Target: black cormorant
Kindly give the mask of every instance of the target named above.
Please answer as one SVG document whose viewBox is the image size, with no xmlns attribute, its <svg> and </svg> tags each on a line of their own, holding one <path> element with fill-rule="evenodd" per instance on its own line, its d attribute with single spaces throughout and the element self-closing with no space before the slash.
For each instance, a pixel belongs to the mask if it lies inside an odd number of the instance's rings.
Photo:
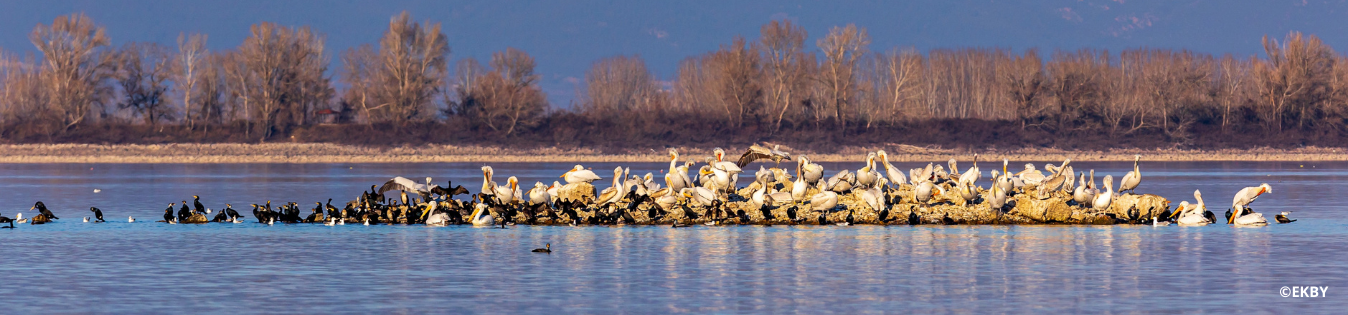
<svg viewBox="0 0 1348 315">
<path fill-rule="evenodd" d="M 549 255 L 552 251 L 550 249 L 550 243 L 546 243 L 544 248 L 539 248 L 532 250 L 532 252 L 537 253 L 549 253 Z"/>
<path fill-rule="evenodd" d="M 173 209 L 175 205 L 174 203 L 170 203 L 167 209 L 165 209 L 165 212 L 163 216 L 164 220 L 164 222 L 169 223 L 173 222 L 175 218 L 173 214 Z"/>
<path fill-rule="evenodd" d="M 52 212 L 48 210 L 44 203 L 40 201 L 37 201 L 34 206 L 30 208 L 30 211 L 35 209 L 39 211 L 43 215 L 50 219 L 60 219 L 55 216 Z"/>
<path fill-rule="evenodd" d="M 193 205 L 195 212 L 205 213 L 205 208 L 203 204 L 199 201 L 199 196 L 195 195 L 193 196 L 194 198 Z"/>
<path fill-rule="evenodd" d="M 103 214 L 100 209 L 99 209 L 95 207 L 90 207 L 90 211 L 92 211 L 93 212 L 96 219 L 96 222 L 105 222 L 104 217 L 103 219 Z"/>
</svg>

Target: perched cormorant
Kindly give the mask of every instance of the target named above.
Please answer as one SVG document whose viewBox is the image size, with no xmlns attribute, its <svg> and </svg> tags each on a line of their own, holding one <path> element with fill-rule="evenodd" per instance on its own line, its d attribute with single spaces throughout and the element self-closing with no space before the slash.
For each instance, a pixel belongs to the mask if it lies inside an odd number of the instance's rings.
<svg viewBox="0 0 1348 315">
<path fill-rule="evenodd" d="M 175 220 L 175 216 L 173 214 L 174 203 L 170 203 L 167 209 L 165 209 L 165 212 L 163 216 L 164 220 L 164 222 L 169 223 L 173 222 Z"/>
<path fill-rule="evenodd" d="M 105 222 L 104 217 L 103 219 L 103 214 L 100 209 L 99 209 L 95 207 L 90 207 L 90 212 L 91 210 L 94 214 L 95 219 L 96 217 L 96 222 Z"/>
<path fill-rule="evenodd" d="M 195 195 L 194 196 L 193 206 L 195 212 L 206 213 L 206 209 L 203 204 L 199 201 L 199 196 Z"/>
<path fill-rule="evenodd" d="M 35 209 L 39 211 L 43 215 L 50 219 L 54 220 L 59 218 L 55 216 L 52 212 L 48 210 L 44 203 L 40 201 L 37 201 L 34 206 L 30 208 L 30 211 Z"/>
<path fill-rule="evenodd" d="M 177 214 L 178 216 L 178 222 L 182 222 L 187 220 L 193 214 L 192 210 L 188 207 L 187 203 L 184 199 L 180 208 Z"/>
<path fill-rule="evenodd" d="M 544 248 L 539 248 L 532 250 L 532 252 L 539 253 L 549 253 L 549 255 L 552 251 L 550 249 L 550 243 L 546 243 Z"/>
<path fill-rule="evenodd" d="M 233 209 L 231 204 L 226 204 L 226 208 L 221 212 L 226 213 L 226 214 L 230 220 L 235 220 L 239 218 L 240 216 L 238 212 Z"/>
</svg>

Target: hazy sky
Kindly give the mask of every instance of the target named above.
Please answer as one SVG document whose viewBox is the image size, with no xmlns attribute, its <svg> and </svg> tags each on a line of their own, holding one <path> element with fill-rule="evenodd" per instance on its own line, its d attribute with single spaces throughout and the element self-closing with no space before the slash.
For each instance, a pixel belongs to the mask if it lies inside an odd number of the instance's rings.
<svg viewBox="0 0 1348 315">
<path fill-rule="evenodd" d="M 896 47 L 914 47 L 921 50 L 944 47 L 991 46 L 1015 49 L 1038 47 L 1043 51 L 1089 47 L 1117 50 L 1142 46 L 1186 49 L 1217 54 L 1260 55 L 1260 37 L 1267 34 L 1278 38 L 1293 30 L 1316 34 L 1338 51 L 1348 51 L 1348 5 L 1343 1 L 1152 1 L 1118 0 L 996 1 L 984 0 L 914 1 L 777 1 L 755 0 L 715 1 L 389 1 L 240 1 L 56 1 L 4 1 L 0 1 L 0 50 L 25 54 L 34 50 L 26 36 L 38 22 L 48 24 L 58 15 L 82 11 L 106 27 L 116 46 L 131 41 L 150 41 L 173 45 L 179 32 L 200 32 L 210 35 L 209 47 L 218 50 L 236 47 L 247 34 L 248 26 L 262 20 L 291 25 L 308 25 L 326 35 L 328 51 L 333 61 L 345 49 L 378 40 L 390 17 L 406 9 L 419 21 L 429 20 L 443 23 L 455 59 L 471 56 L 485 61 L 493 51 L 515 46 L 535 56 L 545 89 L 557 105 L 566 106 L 590 63 L 603 57 L 621 54 L 640 54 L 662 80 L 673 76 L 679 60 L 715 49 L 738 35 L 756 39 L 760 25 L 775 19 L 793 19 L 811 34 L 806 45 L 815 50 L 814 41 L 831 27 L 851 23 L 867 28 L 872 38 L 871 50 L 881 51 Z"/>
</svg>

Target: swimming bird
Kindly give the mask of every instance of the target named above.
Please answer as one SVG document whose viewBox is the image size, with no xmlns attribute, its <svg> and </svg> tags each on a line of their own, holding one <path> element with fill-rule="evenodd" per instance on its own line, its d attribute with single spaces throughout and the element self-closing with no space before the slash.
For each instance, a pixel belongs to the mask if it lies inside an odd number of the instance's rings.
<svg viewBox="0 0 1348 315">
<path fill-rule="evenodd" d="M 561 175 L 560 177 L 565 179 L 568 184 L 583 183 L 591 183 L 596 180 L 602 179 L 592 171 L 584 168 L 582 165 L 575 165 L 574 168 Z"/>
<path fill-rule="evenodd" d="M 779 150 L 780 146 L 775 144 L 771 149 L 755 144 L 753 144 L 740 158 L 736 163 L 737 167 L 742 168 L 757 160 L 763 159 L 767 159 L 771 160 L 780 166 L 780 162 L 783 160 L 791 160 L 790 154 Z"/>
<path fill-rule="evenodd" d="M 1170 221 L 1158 221 L 1158 217 L 1154 216 L 1152 218 L 1152 225 L 1155 226 L 1166 226 L 1170 225 Z"/>
<path fill-rule="evenodd" d="M 90 207 L 90 211 L 94 213 L 94 216 L 97 222 L 105 222 L 104 217 L 103 219 L 103 214 L 100 209 L 99 209 L 95 207 Z"/>
<path fill-rule="evenodd" d="M 14 221 L 16 220 L 7 217 L 1 216 L 0 217 L 0 224 L 7 223 L 10 225 L 2 228 L 8 228 L 13 229 L 14 227 Z"/>
<path fill-rule="evenodd" d="M 132 216 L 128 216 L 128 223 L 134 223 L 135 221 L 135 220 Z"/>
<path fill-rule="evenodd" d="M 1201 226 L 1211 224 L 1211 220 L 1205 216 L 1206 209 L 1200 190 L 1195 190 L 1194 195 L 1198 203 L 1191 205 L 1186 201 L 1182 201 L 1176 211 L 1171 217 L 1178 216 L 1177 223 L 1181 226 Z"/>
<path fill-rule="evenodd" d="M 85 223 L 89 223 L 90 222 L 89 217 L 83 217 L 83 221 L 81 222 Z"/>
<path fill-rule="evenodd" d="M 479 203 L 475 205 L 475 211 L 470 215 L 471 223 L 475 226 L 491 226 L 495 225 L 495 220 L 493 216 L 487 210 L 487 205 L 483 203 Z"/>
<path fill-rule="evenodd" d="M 49 219 L 55 220 L 60 218 L 55 216 L 52 212 L 48 210 L 44 203 L 40 201 L 37 201 L 34 206 L 29 209 L 30 212 L 35 209 L 39 211 L 41 215 L 43 215 Z"/>
<path fill-rule="evenodd" d="M 1247 187 L 1240 190 L 1234 197 L 1232 207 L 1236 211 L 1237 215 L 1241 214 L 1247 208 L 1249 204 L 1256 200 L 1259 196 L 1265 193 L 1271 193 L 1271 185 L 1264 183 L 1257 187 Z"/>
<path fill-rule="evenodd" d="M 1289 219 L 1288 215 L 1294 211 L 1285 211 L 1275 216 L 1275 220 L 1280 224 L 1292 223 L 1298 221 L 1295 219 Z"/>
<path fill-rule="evenodd" d="M 15 222 L 16 223 L 20 224 L 27 223 L 28 219 L 23 218 L 23 216 L 22 212 L 18 212 L 20 213 L 16 213 L 16 217 L 14 218 Z"/>
<path fill-rule="evenodd" d="M 1106 190 L 1098 194 L 1093 202 L 1093 209 L 1099 211 L 1103 211 L 1109 208 L 1114 198 L 1114 193 L 1112 183 L 1112 175 L 1107 175 L 1104 179 L 1104 186 Z"/>
<path fill-rule="evenodd" d="M 550 249 L 550 243 L 545 243 L 545 247 L 543 248 L 539 248 L 532 250 L 532 252 L 537 253 L 546 253 L 550 254 L 552 252 Z"/>
<path fill-rule="evenodd" d="M 1233 214 L 1228 223 L 1238 226 L 1263 226 L 1268 224 L 1267 220 L 1264 218 L 1263 214 L 1254 212 L 1247 209 L 1245 209 L 1246 213 L 1237 212 Z"/>
<path fill-rule="evenodd" d="M 1125 191 L 1135 194 L 1135 190 L 1139 184 L 1141 178 L 1139 164 L 1140 158 L 1140 154 L 1135 154 L 1134 166 L 1133 170 L 1125 174 L 1120 183 L 1119 193 L 1123 193 Z"/>
</svg>

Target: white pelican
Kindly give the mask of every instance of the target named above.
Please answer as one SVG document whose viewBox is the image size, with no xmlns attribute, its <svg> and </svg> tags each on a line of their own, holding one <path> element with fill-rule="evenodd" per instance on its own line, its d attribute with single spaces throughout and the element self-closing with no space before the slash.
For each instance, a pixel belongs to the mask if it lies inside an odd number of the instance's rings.
<svg viewBox="0 0 1348 315">
<path fill-rule="evenodd" d="M 539 204 L 548 203 L 551 201 L 551 196 L 548 192 L 549 187 L 545 185 L 541 182 L 536 182 L 535 187 L 528 192 L 529 198 L 528 200 L 530 205 L 535 205 Z"/>
<path fill-rule="evenodd" d="M 768 184 L 763 180 L 765 179 L 761 177 L 756 180 L 756 182 L 760 187 L 752 193 L 750 197 L 750 203 L 751 209 L 761 209 L 765 202 L 765 196 L 767 193 L 767 188 Z"/>
<path fill-rule="evenodd" d="M 482 166 L 481 169 L 483 173 L 483 184 L 480 193 L 484 195 L 490 196 L 495 194 L 497 190 L 497 185 L 492 179 L 494 172 L 491 166 Z"/>
<path fill-rule="evenodd" d="M 954 188 L 956 189 L 960 196 L 966 203 L 974 201 L 978 196 L 978 188 L 975 184 L 966 182 L 956 182 Z"/>
<path fill-rule="evenodd" d="M 671 159 L 668 172 L 664 175 L 667 184 L 673 190 L 678 191 L 691 186 L 686 170 L 681 171 L 677 163 L 679 155 L 675 149 L 669 149 L 669 155 Z"/>
<path fill-rule="evenodd" d="M 804 164 L 807 162 L 803 156 L 797 161 L 797 179 L 793 182 L 790 193 L 793 202 L 805 201 L 805 195 L 808 189 L 808 184 L 805 176 L 803 176 L 802 171 L 804 168 Z"/>
<path fill-rule="evenodd" d="M 491 226 L 495 225 L 495 220 L 493 216 L 487 210 L 487 206 L 479 202 L 475 207 L 474 212 L 470 215 L 471 223 L 475 226 Z M 367 223 L 368 226 L 368 220 Z"/>
<path fill-rule="evenodd" d="M 821 211 L 831 210 L 837 206 L 839 197 L 837 193 L 824 189 L 822 182 L 819 188 L 820 192 L 811 197 L 810 200 L 812 210 Z"/>
<path fill-rule="evenodd" d="M 1094 200 L 1092 192 L 1087 188 L 1086 181 L 1086 175 L 1084 172 L 1080 174 L 1080 179 L 1079 179 L 1082 184 L 1076 186 L 1073 192 L 1073 200 L 1079 205 L 1084 205 L 1091 204 Z"/>
<path fill-rule="evenodd" d="M 993 193 L 993 197 L 990 201 L 990 206 L 995 209 L 1000 209 L 1005 206 L 1007 197 L 1006 193 L 1002 190 L 1000 186 L 995 185 L 992 187 Z"/>
<path fill-rule="evenodd" d="M 1259 196 L 1265 193 L 1271 193 L 1271 185 L 1264 183 L 1256 187 L 1247 187 L 1240 190 L 1234 197 L 1232 207 L 1236 214 L 1241 214 L 1249 204 L 1256 200 Z"/>
<path fill-rule="evenodd" d="M 1239 226 L 1263 226 L 1269 224 L 1261 213 L 1256 213 L 1251 211 L 1242 215 L 1240 214 L 1233 214 L 1229 223 Z"/>
<path fill-rule="evenodd" d="M 865 166 L 858 170 L 855 175 L 858 186 L 867 187 L 872 186 L 880 175 L 875 169 L 875 164 L 876 154 L 873 152 L 867 154 L 865 161 Z"/>
<path fill-rule="evenodd" d="M 685 188 L 681 193 L 686 199 L 699 206 L 706 207 L 712 206 L 713 202 L 716 198 L 714 192 L 710 189 L 703 187 Z"/>
<path fill-rule="evenodd" d="M 1035 186 L 1040 184 L 1045 178 L 1044 174 L 1036 169 L 1032 163 L 1026 163 L 1023 171 L 1017 173 L 1016 176 L 1027 185 Z"/>
<path fill-rule="evenodd" d="M 554 181 L 554 183 L 548 188 L 547 192 L 549 195 L 550 201 L 555 203 L 559 196 L 559 190 L 562 186 L 558 181 Z"/>
<path fill-rule="evenodd" d="M 883 150 L 879 150 L 876 155 L 881 158 L 883 168 L 885 169 L 885 177 L 892 183 L 896 185 L 902 185 L 907 183 L 907 177 L 902 172 L 902 171 L 893 166 L 889 161 L 887 157 L 887 153 Z"/>
<path fill-rule="evenodd" d="M 508 204 L 520 199 L 521 193 L 518 187 L 518 179 L 514 176 L 510 176 L 507 181 L 508 185 L 503 187 L 497 186 L 493 195 L 497 198 L 500 203 L 504 204 Z"/>
<path fill-rule="evenodd" d="M 324 222 L 325 227 L 326 226 L 336 226 L 335 219 L 330 219 Z"/>
<path fill-rule="evenodd" d="M 1010 175 L 1007 171 L 1009 160 L 1005 159 L 1003 161 L 1003 168 L 1002 173 L 1000 177 L 994 174 L 993 176 L 996 181 L 995 185 L 999 187 L 1004 194 L 1010 194 L 1016 186 Z"/>
<path fill-rule="evenodd" d="M 888 207 L 884 193 L 881 188 L 885 186 L 887 180 L 881 177 L 871 188 L 864 190 L 861 197 L 863 201 L 875 211 L 878 213 L 887 210 Z"/>
<path fill-rule="evenodd" d="M 614 171 L 613 184 L 612 186 L 603 190 L 599 195 L 596 200 L 599 206 L 603 206 L 620 200 L 623 196 L 622 186 L 621 182 L 623 171 L 623 167 L 616 167 Z"/>
<path fill-rule="evenodd" d="M 1140 182 L 1140 169 L 1138 164 L 1140 160 L 1140 155 L 1135 154 L 1134 166 L 1133 170 L 1125 174 L 1120 183 L 1119 193 L 1123 193 L 1125 191 L 1135 194 L 1135 190 Z"/>
<path fill-rule="evenodd" d="M 1107 189 L 1097 195 L 1093 203 L 1093 209 L 1099 211 L 1103 211 L 1109 208 L 1112 203 L 1114 195 L 1112 180 L 1112 175 L 1107 175 L 1104 179 L 1104 187 Z"/>
<path fill-rule="evenodd" d="M 727 191 L 734 191 L 734 177 L 738 177 L 726 170 L 715 166 L 705 167 L 704 169 L 711 176 L 707 179 L 717 187 Z M 707 182 L 702 185 L 707 187 Z"/>
<path fill-rule="evenodd" d="M 924 181 L 915 186 L 914 192 L 914 199 L 925 204 L 934 199 L 933 197 L 944 193 L 944 189 L 941 187 L 934 184 L 930 181 Z"/>
<path fill-rule="evenodd" d="M 1179 217 L 1176 221 L 1180 226 L 1201 226 L 1213 223 L 1205 217 L 1204 213 L 1206 210 L 1205 203 L 1204 203 L 1199 190 L 1195 190 L 1194 197 L 1196 198 L 1197 204 L 1189 205 L 1187 201 L 1182 201 L 1179 207 L 1176 211 Z"/>
<path fill-rule="evenodd" d="M 817 184 L 823 177 L 824 168 L 818 164 L 811 163 L 809 159 L 805 156 L 799 156 L 800 167 L 804 168 L 803 169 L 798 176 L 805 178 L 805 182 L 811 185 Z"/>
<path fill-rule="evenodd" d="M 449 216 L 446 212 L 438 211 L 438 201 L 428 202 L 426 213 L 428 214 L 424 223 L 429 226 L 446 226 L 449 222 Z"/>
<path fill-rule="evenodd" d="M 742 168 L 755 161 L 761 159 L 768 159 L 774 161 L 779 167 L 782 160 L 791 160 L 790 154 L 779 150 L 780 146 L 775 144 L 771 150 L 767 148 L 754 143 L 740 158 L 736 163 L 738 167 Z"/>
<path fill-rule="evenodd" d="M 978 154 L 974 154 L 973 166 L 970 168 L 965 170 L 965 172 L 961 173 L 957 182 L 973 184 L 977 182 L 981 177 L 981 170 L 977 167 Z"/>
<path fill-rule="evenodd" d="M 426 177 L 426 184 L 417 183 L 409 179 L 399 176 L 386 181 L 379 189 L 377 193 L 382 194 L 388 191 L 396 190 L 415 193 L 424 197 L 430 196 L 430 184 L 433 178 L 429 177 Z"/>
<path fill-rule="evenodd" d="M 591 183 L 594 181 L 602 179 L 592 171 L 584 168 L 582 165 L 575 165 L 572 169 L 560 176 L 566 180 L 568 184 L 581 183 Z"/>
</svg>

